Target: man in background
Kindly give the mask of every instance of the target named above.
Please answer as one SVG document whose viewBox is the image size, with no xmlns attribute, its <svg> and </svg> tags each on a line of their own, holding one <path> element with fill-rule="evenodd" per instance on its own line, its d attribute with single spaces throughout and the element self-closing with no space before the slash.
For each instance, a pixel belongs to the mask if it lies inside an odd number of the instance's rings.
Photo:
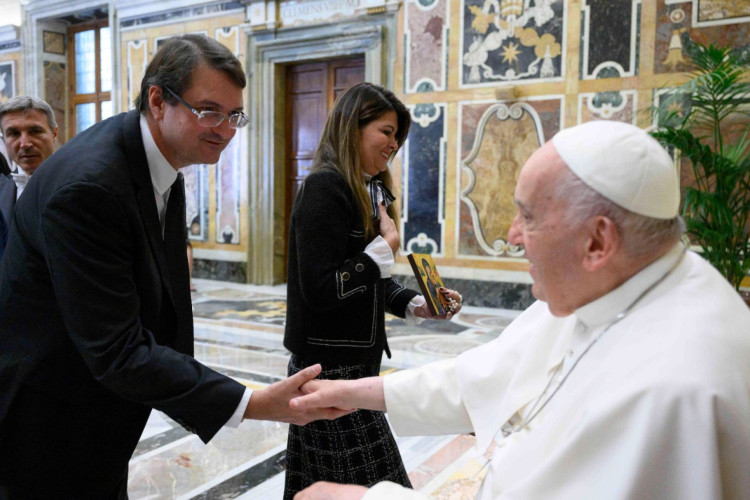
<svg viewBox="0 0 750 500">
<path fill-rule="evenodd" d="M 32 96 L 17 96 L 0 105 L 0 131 L 3 137 L 3 144 L 8 153 L 15 170 L 10 169 L 8 164 L 0 166 L 0 260 L 4 252 L 13 209 L 30 176 L 42 162 L 54 152 L 54 145 L 58 132 L 58 128 L 53 110 L 45 101 Z M 5 161 L 4 155 L 0 161 Z"/>
<path fill-rule="evenodd" d="M 517 214 L 509 233 L 509 243 L 524 247 L 537 300 L 495 340 L 452 359 L 388 375 L 351 381 L 312 381 L 301 389 L 309 395 L 291 401 L 295 408 L 329 407 L 386 410 L 398 435 L 476 433 L 480 454 L 478 468 L 486 474 L 477 498 L 494 499 L 745 499 L 750 497 L 750 311 L 730 284 L 709 264 L 682 244 L 678 174 L 668 153 L 645 132 L 629 124 L 594 121 L 561 131 L 531 156 L 522 169 L 515 192 Z M 299 493 L 296 499 L 417 499 L 425 496 L 385 481 L 368 490 L 359 486 L 318 483 Z"/>
</svg>

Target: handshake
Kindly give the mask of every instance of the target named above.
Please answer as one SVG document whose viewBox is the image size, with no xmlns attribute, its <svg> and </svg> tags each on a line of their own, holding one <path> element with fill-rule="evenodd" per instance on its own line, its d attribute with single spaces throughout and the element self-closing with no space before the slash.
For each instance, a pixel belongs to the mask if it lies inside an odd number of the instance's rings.
<svg viewBox="0 0 750 500">
<path fill-rule="evenodd" d="M 320 363 L 308 367 L 282 381 L 277 382 L 265 388 L 253 392 L 244 414 L 244 419 L 271 420 L 300 425 L 305 425 L 316 420 L 332 420 L 348 414 L 360 408 L 385 411 L 381 377 L 370 377 L 357 380 L 316 380 L 322 369 Z"/>
</svg>

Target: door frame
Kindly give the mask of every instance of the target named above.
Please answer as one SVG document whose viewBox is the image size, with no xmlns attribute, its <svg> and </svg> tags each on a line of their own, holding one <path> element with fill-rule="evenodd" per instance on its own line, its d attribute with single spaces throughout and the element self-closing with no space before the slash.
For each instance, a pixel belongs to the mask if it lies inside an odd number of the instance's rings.
<svg viewBox="0 0 750 500">
<path fill-rule="evenodd" d="M 367 16 L 367 23 L 361 20 L 266 32 L 248 31 L 248 72 L 251 76 L 248 88 L 250 119 L 248 158 L 249 243 L 248 247 L 247 274 L 249 283 L 269 285 L 281 283 L 284 277 L 285 261 L 285 195 L 286 134 L 284 130 L 286 104 L 284 99 L 286 84 L 285 64 L 336 58 L 357 54 L 365 54 L 365 81 L 393 88 L 393 70 L 396 54 L 396 13 L 387 13 Z"/>
<path fill-rule="evenodd" d="M 289 231 L 292 208 L 300 171 L 292 167 L 295 162 L 294 154 L 300 154 L 299 150 L 295 151 L 293 147 L 295 109 L 291 101 L 292 88 L 290 73 L 301 68 L 306 72 L 315 71 L 321 72 L 324 88 L 317 103 L 320 111 L 319 132 L 322 133 L 327 116 L 331 109 L 335 100 L 337 90 L 342 92 L 353 83 L 358 83 L 364 79 L 364 58 L 362 54 L 310 62 L 308 61 L 290 63 L 285 66 L 287 82 L 285 96 L 286 101 L 285 130 L 286 149 L 284 179 L 285 186 L 284 199 L 284 232 L 278 236 L 284 239 L 284 245 L 281 249 L 284 253 L 284 262 L 288 262 Z M 346 83 L 336 81 L 336 75 L 338 70 L 357 67 L 363 79 L 350 80 Z M 312 163 L 317 148 L 313 147 L 305 153 L 310 155 L 307 159 Z M 301 94 L 310 94 L 310 88 L 302 90 Z M 282 268 L 283 275 L 287 280 L 286 268 Z"/>
</svg>

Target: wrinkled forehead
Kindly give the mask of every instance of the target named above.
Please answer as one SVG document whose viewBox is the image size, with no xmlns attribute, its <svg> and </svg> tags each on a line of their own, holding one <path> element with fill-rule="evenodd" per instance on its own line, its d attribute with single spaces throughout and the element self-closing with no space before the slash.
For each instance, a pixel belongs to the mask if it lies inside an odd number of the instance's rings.
<svg viewBox="0 0 750 500">
<path fill-rule="evenodd" d="M 553 146 L 551 142 L 547 142 L 543 146 L 533 153 L 521 169 L 515 191 L 515 201 L 519 204 L 528 205 L 554 201 L 555 188 L 559 179 L 564 172 L 568 168 Z"/>
<path fill-rule="evenodd" d="M 6 127 L 15 126 L 26 128 L 34 126 L 41 126 L 46 129 L 50 129 L 48 118 L 46 112 L 33 108 L 25 110 L 15 110 L 4 113 L 0 120 L 0 126 L 3 132 L 5 131 Z"/>
</svg>

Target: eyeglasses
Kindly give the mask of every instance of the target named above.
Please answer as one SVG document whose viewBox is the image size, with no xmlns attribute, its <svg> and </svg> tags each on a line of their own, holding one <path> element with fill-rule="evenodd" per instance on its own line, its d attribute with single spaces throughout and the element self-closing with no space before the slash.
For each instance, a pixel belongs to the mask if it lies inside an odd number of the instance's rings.
<svg viewBox="0 0 750 500">
<path fill-rule="evenodd" d="M 230 128 L 237 129 L 245 127 L 249 122 L 248 116 L 242 112 L 234 112 L 228 115 L 217 111 L 199 111 L 189 104 L 167 86 L 162 87 L 171 94 L 181 103 L 188 108 L 191 112 L 197 116 L 197 123 L 204 127 L 217 127 L 227 118 Z"/>
</svg>

